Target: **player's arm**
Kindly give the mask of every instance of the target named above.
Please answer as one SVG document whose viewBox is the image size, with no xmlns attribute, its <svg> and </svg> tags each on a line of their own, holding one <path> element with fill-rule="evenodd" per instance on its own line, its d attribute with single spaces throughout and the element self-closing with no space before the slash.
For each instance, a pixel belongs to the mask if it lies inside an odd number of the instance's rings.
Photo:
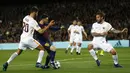
<svg viewBox="0 0 130 73">
<path fill-rule="evenodd" d="M 49 29 L 53 31 L 57 31 L 63 29 L 64 27 L 65 26 L 57 27 L 59 26 L 55 27 L 50 27 Z"/>
<path fill-rule="evenodd" d="M 105 36 L 109 33 L 105 32 L 101 33 L 94 32 L 90 33 L 93 35 L 91 36 Z"/>
<path fill-rule="evenodd" d="M 70 39 L 70 35 L 71 31 L 70 31 L 72 26 L 70 25 L 68 29 L 68 36 Z"/>
<path fill-rule="evenodd" d="M 70 33 L 71 33 L 69 29 L 68 31 L 68 36 L 70 39 Z"/>
<path fill-rule="evenodd" d="M 125 28 L 122 30 L 117 30 L 113 28 L 111 28 L 109 32 L 118 33 L 122 33 L 126 31 L 129 31 L 127 30 L 129 29 Z"/>
<path fill-rule="evenodd" d="M 84 30 L 83 33 L 86 39 L 87 39 L 87 34 Z"/>
<path fill-rule="evenodd" d="M 82 32 L 84 35 L 87 40 L 87 34 L 84 29 L 84 27 L 82 27 Z"/>
<path fill-rule="evenodd" d="M 49 29 L 49 27 L 54 25 L 55 24 L 54 20 L 51 20 L 49 24 L 47 24 L 49 25 L 45 27 L 45 28 L 37 30 L 38 32 L 42 34 L 43 33 L 48 29 Z"/>
</svg>

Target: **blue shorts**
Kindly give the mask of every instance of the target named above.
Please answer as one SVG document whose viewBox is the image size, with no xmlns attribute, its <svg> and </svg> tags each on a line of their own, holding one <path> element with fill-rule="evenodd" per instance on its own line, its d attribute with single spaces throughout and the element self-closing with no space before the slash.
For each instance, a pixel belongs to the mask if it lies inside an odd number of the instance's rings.
<svg viewBox="0 0 130 73">
<path fill-rule="evenodd" d="M 51 39 L 40 39 L 38 40 L 39 42 L 45 49 L 48 53 L 50 52 L 50 48 L 52 44 L 53 43 L 49 40 Z"/>
</svg>

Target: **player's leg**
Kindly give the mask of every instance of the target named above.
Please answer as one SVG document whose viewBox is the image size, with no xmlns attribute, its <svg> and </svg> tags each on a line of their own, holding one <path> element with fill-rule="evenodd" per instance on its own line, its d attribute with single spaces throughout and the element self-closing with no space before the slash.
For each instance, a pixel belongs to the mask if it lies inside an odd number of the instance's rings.
<svg viewBox="0 0 130 73">
<path fill-rule="evenodd" d="M 29 44 L 30 42 L 29 47 L 33 48 L 37 48 L 35 49 L 39 50 L 38 58 L 36 64 L 36 66 L 34 67 L 41 68 L 42 68 L 42 64 L 41 64 L 44 53 L 44 49 L 45 50 L 43 46 L 37 41 L 34 39 L 30 39 Z"/>
<path fill-rule="evenodd" d="M 115 49 L 111 49 L 110 52 L 112 55 L 113 60 L 114 62 L 114 66 L 117 67 L 121 67 L 123 66 L 119 65 L 118 61 L 118 57 L 117 53 Z"/>
<path fill-rule="evenodd" d="M 69 44 L 65 51 L 66 55 L 68 53 L 68 49 L 72 46 L 72 43 L 69 43 Z"/>
<path fill-rule="evenodd" d="M 90 53 L 92 57 L 93 57 L 97 64 L 97 66 L 100 66 L 100 61 L 99 61 L 97 56 L 96 53 L 93 48 L 98 48 L 93 46 L 95 45 L 92 44 L 89 44 L 88 46 L 88 50 Z"/>
<path fill-rule="evenodd" d="M 50 47 L 46 48 L 48 55 L 47 55 L 45 64 L 43 68 L 46 69 L 50 67 L 48 65 L 50 61 L 52 67 L 55 69 L 56 69 L 54 62 L 56 53 L 56 47 L 51 45 Z"/>
<path fill-rule="evenodd" d="M 71 47 L 72 48 L 73 39 L 71 35 L 69 39 L 69 44 L 65 51 L 65 53 L 68 53 L 68 49 Z"/>
<path fill-rule="evenodd" d="M 82 54 L 81 53 L 81 43 L 78 43 L 78 47 L 77 45 L 78 49 L 78 55 Z"/>
<path fill-rule="evenodd" d="M 109 52 L 113 55 L 112 56 L 114 62 L 114 66 L 117 67 L 121 67 L 123 66 L 119 65 L 118 60 L 118 56 L 116 50 L 112 47 L 113 46 L 108 43 L 105 43 L 101 45 L 103 46 L 101 47 L 104 51 Z"/>
<path fill-rule="evenodd" d="M 21 54 L 24 48 L 26 48 L 24 44 L 20 42 L 19 45 L 19 47 L 17 51 L 13 53 L 7 61 L 7 62 L 3 64 L 3 71 L 6 71 L 8 67 L 8 66 L 10 63 L 12 61 L 19 55 Z"/>
<path fill-rule="evenodd" d="M 43 69 L 47 69 L 51 67 L 48 65 L 50 62 L 50 51 L 51 53 L 50 47 L 45 47 L 48 54 L 47 53 L 45 64 L 43 67 Z"/>
<path fill-rule="evenodd" d="M 72 54 L 74 49 L 76 48 L 76 43 L 74 41 L 72 44 L 71 52 L 70 50 L 71 54 Z"/>
<path fill-rule="evenodd" d="M 54 63 L 56 54 L 56 47 L 52 45 L 50 48 L 51 52 L 50 50 L 50 61 L 51 65 L 55 70 L 56 68 L 56 67 Z"/>
</svg>

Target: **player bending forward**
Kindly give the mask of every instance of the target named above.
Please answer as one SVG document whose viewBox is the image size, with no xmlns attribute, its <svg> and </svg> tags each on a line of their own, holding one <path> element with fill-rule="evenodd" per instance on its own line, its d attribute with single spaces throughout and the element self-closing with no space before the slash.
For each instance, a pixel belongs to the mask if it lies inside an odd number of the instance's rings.
<svg viewBox="0 0 130 73">
<path fill-rule="evenodd" d="M 83 36 L 82 35 L 84 34 L 85 38 L 87 39 L 87 35 L 82 25 L 81 21 L 79 21 L 77 22 L 76 29 L 77 32 L 76 32 L 76 38 L 75 38 L 75 42 L 76 42 L 76 50 L 77 50 L 77 55 L 80 55 L 80 52 L 81 52 L 81 45 L 82 45 Z M 84 33 L 82 34 L 82 33 Z"/>
<path fill-rule="evenodd" d="M 38 24 L 34 18 L 38 15 L 38 8 L 35 6 L 31 8 L 30 13 L 30 14 L 24 17 L 23 22 L 23 31 L 21 35 L 19 46 L 17 51 L 11 55 L 7 62 L 4 64 L 3 65 L 3 71 L 6 71 L 8 67 L 8 66 L 12 60 L 13 60 L 19 55 L 20 55 L 25 48 L 29 48 L 33 50 L 35 48 L 40 51 L 39 52 L 38 58 L 36 63 L 36 67 L 41 68 L 42 68 L 42 65 L 41 64 L 44 53 L 44 47 L 37 41 L 33 38 L 34 30 L 38 31 L 40 33 L 44 33 L 44 31 L 48 29 L 50 26 L 54 25 L 54 21 L 51 21 L 47 27 L 43 29 L 40 28 Z"/>
<path fill-rule="evenodd" d="M 88 48 L 89 51 L 92 56 L 96 62 L 98 67 L 99 65 L 100 67 L 100 61 L 97 56 L 94 50 L 94 48 L 100 48 L 106 52 L 108 52 L 113 55 L 112 56 L 114 62 L 114 66 L 117 67 L 122 67 L 118 62 L 118 58 L 116 50 L 112 47 L 112 45 L 107 42 L 106 41 L 106 37 L 109 31 L 110 32 L 117 33 L 121 33 L 127 30 L 126 28 L 121 31 L 117 30 L 113 28 L 112 27 L 109 23 L 104 21 L 104 16 L 105 16 L 103 12 L 98 12 L 96 15 L 96 19 L 97 23 L 96 21 L 92 26 L 91 33 L 93 37 L 93 39 L 91 43 L 89 43 Z"/>
<path fill-rule="evenodd" d="M 56 69 L 56 67 L 54 63 L 56 52 L 56 47 L 54 46 L 53 45 L 50 39 L 48 31 L 46 31 L 42 34 L 41 34 L 37 32 L 36 33 L 36 38 L 40 43 L 43 47 L 44 45 L 44 47 L 48 54 L 46 58 L 46 60 L 45 65 L 41 68 L 43 69 L 47 69 L 51 67 L 48 65 L 50 63 L 53 68 Z M 49 17 L 46 15 L 41 15 L 40 19 L 39 20 L 39 26 L 42 28 L 46 28 L 47 24 L 48 26 Z M 50 27 L 49 29 L 53 31 L 56 31 L 62 29 L 62 27 Z"/>
</svg>

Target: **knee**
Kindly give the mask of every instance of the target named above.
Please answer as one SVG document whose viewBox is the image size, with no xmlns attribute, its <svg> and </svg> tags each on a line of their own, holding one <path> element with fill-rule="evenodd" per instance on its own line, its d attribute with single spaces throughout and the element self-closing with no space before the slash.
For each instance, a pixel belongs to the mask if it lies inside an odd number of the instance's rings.
<svg viewBox="0 0 130 73">
<path fill-rule="evenodd" d="M 50 46 L 50 50 L 52 51 L 56 51 L 56 47 L 54 46 Z"/>
<path fill-rule="evenodd" d="M 116 55 L 117 54 L 115 49 L 113 49 L 109 52 L 113 55 Z"/>
<path fill-rule="evenodd" d="M 79 43 L 78 46 L 81 47 L 81 43 Z"/>
<path fill-rule="evenodd" d="M 88 45 L 88 50 L 89 50 L 93 49 L 93 45 L 91 44 Z"/>
<path fill-rule="evenodd" d="M 18 55 L 22 55 L 21 54 L 23 50 L 18 49 L 18 51 L 16 52 Z"/>
<path fill-rule="evenodd" d="M 76 46 L 76 43 L 74 41 L 73 45 Z"/>
</svg>

